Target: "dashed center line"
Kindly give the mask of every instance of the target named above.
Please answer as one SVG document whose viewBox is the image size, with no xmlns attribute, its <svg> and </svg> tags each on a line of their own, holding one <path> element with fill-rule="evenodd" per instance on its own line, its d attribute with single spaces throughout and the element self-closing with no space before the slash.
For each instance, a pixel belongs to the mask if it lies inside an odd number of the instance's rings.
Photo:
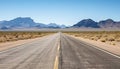
<svg viewBox="0 0 120 69">
<path fill-rule="evenodd" d="M 57 56 L 56 54 L 54 65 L 54 69 L 58 69 L 59 61 L 59 54 L 60 46 L 60 42 L 58 42 L 57 52 Z"/>
</svg>

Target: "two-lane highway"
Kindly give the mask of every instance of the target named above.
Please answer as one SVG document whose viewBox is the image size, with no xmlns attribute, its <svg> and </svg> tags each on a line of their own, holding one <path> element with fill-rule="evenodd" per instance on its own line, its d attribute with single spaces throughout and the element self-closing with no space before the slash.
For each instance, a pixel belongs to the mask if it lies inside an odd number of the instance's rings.
<svg viewBox="0 0 120 69">
<path fill-rule="evenodd" d="M 94 46 L 92 46 L 86 43 L 76 39 L 70 36 L 66 35 L 62 33 L 59 33 L 55 34 L 37 39 L 35 41 L 26 43 L 19 46 L 17 46 L 13 48 L 8 49 L 0 52 L 0 69 L 120 69 L 120 58 L 118 58 L 113 55 L 111 55 L 105 52 L 98 49 L 94 48 Z"/>
<path fill-rule="evenodd" d="M 61 35 L 61 45 L 60 52 L 59 65 L 59 69 L 120 69 L 120 59 L 116 57 L 102 51 L 95 48 L 90 45 L 83 42 L 72 37 L 62 34 Z"/>
</svg>

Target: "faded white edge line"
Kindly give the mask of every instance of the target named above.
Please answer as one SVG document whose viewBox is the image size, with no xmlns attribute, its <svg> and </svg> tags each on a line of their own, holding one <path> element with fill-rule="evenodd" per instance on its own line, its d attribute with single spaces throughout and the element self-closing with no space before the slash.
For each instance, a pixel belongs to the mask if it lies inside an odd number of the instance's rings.
<svg viewBox="0 0 120 69">
<path fill-rule="evenodd" d="M 90 44 L 90 46 L 104 52 L 110 55 L 120 59 L 120 56 L 117 56 L 117 55 L 111 53 L 94 45 L 94 46 L 91 46 L 93 44 L 87 43 L 87 42 L 83 41 L 73 36 L 70 36 L 70 37 L 72 37 L 78 40 L 84 42 L 86 45 L 89 45 Z M 69 35 L 68 35 L 69 36 Z"/>
<path fill-rule="evenodd" d="M 120 56 L 118 56 L 109 52 L 99 48 L 97 47 L 94 47 L 95 48 L 108 54 L 111 55 L 117 58 L 120 58 Z M 92 46 L 93 47 L 93 46 Z"/>
<path fill-rule="evenodd" d="M 91 46 L 92 44 L 86 42 L 81 40 L 83 42 L 87 45 L 91 44 L 90 45 L 90 46 L 99 50 L 108 54 L 117 58 L 120 58 L 120 56 L 117 56 L 117 55 L 105 50 L 96 46 L 95 45 Z M 79 39 L 78 38 L 78 40 L 79 40 Z"/>
<path fill-rule="evenodd" d="M 99 50 L 108 54 L 117 58 L 120 58 L 120 56 L 114 55 L 116 54 L 110 53 L 110 52 L 103 49 L 96 46 L 95 45 L 91 46 L 92 44 L 86 42 L 81 40 L 83 42 L 87 45 L 91 44 L 90 45 L 90 46 Z M 79 40 L 78 38 L 77 40 Z"/>
</svg>

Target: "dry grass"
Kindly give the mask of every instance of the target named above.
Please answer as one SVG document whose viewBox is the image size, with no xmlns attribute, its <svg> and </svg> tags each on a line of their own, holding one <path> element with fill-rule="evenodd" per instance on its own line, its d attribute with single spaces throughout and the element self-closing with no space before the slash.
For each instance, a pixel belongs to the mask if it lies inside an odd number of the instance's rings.
<svg viewBox="0 0 120 69">
<path fill-rule="evenodd" d="M 18 31 L 10 31 L 12 32 L 8 31 L 2 32 L 4 31 L 0 32 L 0 43 L 3 42 L 14 41 L 19 40 L 28 39 L 40 37 L 50 34 L 54 33 L 52 32 L 29 32 L 31 31 L 27 32 L 23 31 L 25 32 L 21 31 L 17 32 Z"/>
<path fill-rule="evenodd" d="M 111 44 L 112 45 L 117 45 L 114 43 L 119 42 L 120 42 L 120 31 L 87 31 L 83 32 L 65 32 L 68 34 L 73 35 L 77 37 L 81 37 L 87 39 L 98 41 L 100 41 L 106 43 L 107 42 Z"/>
</svg>

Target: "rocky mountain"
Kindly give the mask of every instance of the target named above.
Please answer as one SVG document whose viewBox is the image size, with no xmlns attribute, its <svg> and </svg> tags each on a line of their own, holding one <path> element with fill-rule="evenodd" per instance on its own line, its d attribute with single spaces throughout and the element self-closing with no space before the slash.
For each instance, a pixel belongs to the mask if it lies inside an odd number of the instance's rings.
<svg viewBox="0 0 120 69">
<path fill-rule="evenodd" d="M 62 24 L 61 26 L 60 24 L 60 28 L 67 28 L 68 26 Z"/>
<path fill-rule="evenodd" d="M 64 25 L 59 25 L 55 23 L 51 23 L 47 25 L 49 26 L 47 27 L 52 28 L 66 28 L 66 26 Z"/>
<path fill-rule="evenodd" d="M 21 18 L 23 17 L 19 17 L 12 20 L 8 21 L 0 21 L 0 29 L 9 29 L 22 28 L 20 29 L 25 28 L 62 28 L 61 25 L 58 25 L 54 23 L 51 23 L 47 25 L 48 24 L 38 23 L 34 22 L 34 20 L 29 17 Z"/>
<path fill-rule="evenodd" d="M 49 27 L 45 24 L 41 23 L 37 23 L 37 25 L 33 27 L 38 28 L 47 28 Z"/>
<path fill-rule="evenodd" d="M 50 23 L 49 25 L 48 23 L 48 27 L 51 28 L 60 28 L 60 26 L 54 23 Z"/>
<path fill-rule="evenodd" d="M 0 27 L 2 28 L 6 28 L 4 27 L 9 28 L 29 28 L 35 26 L 36 24 L 32 19 L 28 17 L 24 18 L 19 17 L 12 20 L 8 21 L 1 21 L 0 23 Z"/>
<path fill-rule="evenodd" d="M 90 27 L 95 28 L 99 28 L 98 23 L 94 21 L 91 19 L 85 19 L 83 20 L 82 20 L 76 24 L 73 25 L 73 27 Z"/>
<path fill-rule="evenodd" d="M 103 20 L 98 22 L 96 22 L 91 19 L 85 19 L 83 20 L 82 20 L 76 24 L 75 24 L 71 27 L 78 28 L 82 28 L 80 27 L 89 28 L 120 28 L 120 22 L 113 21 L 112 19 Z"/>
<path fill-rule="evenodd" d="M 79 22 L 70 27 L 65 26 L 66 25 L 59 25 L 55 23 L 46 24 L 42 23 L 37 23 L 32 19 L 30 17 L 26 17 L 22 18 L 23 17 L 19 17 L 12 20 L 8 21 L 4 20 L 6 21 L 0 21 L 0 29 L 4 30 L 9 29 L 24 29 L 28 28 L 26 29 L 33 28 L 39 28 L 37 29 L 46 28 L 71 28 L 71 27 L 74 28 L 109 28 L 107 29 L 112 28 L 110 29 L 115 28 L 116 28 L 120 29 L 120 24 L 119 20 L 118 22 L 111 19 L 104 20 L 97 22 L 96 22 L 91 19 L 86 19 L 82 20 Z"/>
<path fill-rule="evenodd" d="M 120 28 L 120 22 L 116 22 L 111 19 L 106 19 L 108 20 L 104 20 L 99 22 L 99 26 L 102 28 Z"/>
</svg>

